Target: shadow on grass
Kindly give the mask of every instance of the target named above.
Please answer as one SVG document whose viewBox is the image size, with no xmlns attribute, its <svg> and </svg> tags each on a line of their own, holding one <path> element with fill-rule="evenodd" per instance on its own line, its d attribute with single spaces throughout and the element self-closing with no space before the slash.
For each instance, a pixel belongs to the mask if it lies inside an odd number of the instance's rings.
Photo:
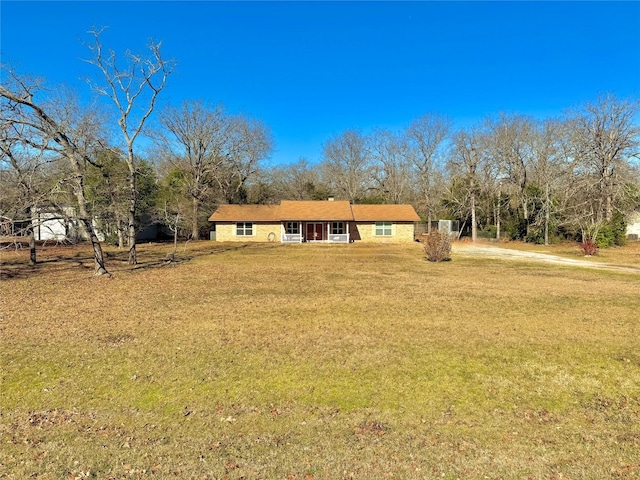
<svg viewBox="0 0 640 480">
<path fill-rule="evenodd" d="M 104 250 L 106 266 L 111 275 L 142 271 L 158 268 L 173 267 L 190 261 L 196 258 L 212 255 L 219 255 L 245 249 L 263 248 L 271 245 L 259 244 L 222 245 L 195 244 L 187 252 L 187 248 L 180 249 L 173 255 L 166 252 L 166 244 L 141 244 L 138 251 L 139 261 L 134 265 L 128 265 L 129 250 Z M 58 246 L 39 252 L 39 259 L 35 265 L 28 265 L 28 258 L 24 256 L 24 252 L 0 256 L 0 281 L 19 279 L 26 279 L 45 274 L 52 274 L 77 271 L 93 271 L 94 265 L 94 259 L 90 244 L 82 244 L 79 251 L 77 245 Z"/>
<path fill-rule="evenodd" d="M 34 265 L 30 265 L 25 262 L 12 262 L 10 263 L 0 262 L 0 281 L 15 279 L 26 279 L 49 273 L 60 273 L 80 270 L 93 271 L 93 264 L 87 265 L 77 258 L 57 258 L 51 259 L 40 260 Z"/>
</svg>

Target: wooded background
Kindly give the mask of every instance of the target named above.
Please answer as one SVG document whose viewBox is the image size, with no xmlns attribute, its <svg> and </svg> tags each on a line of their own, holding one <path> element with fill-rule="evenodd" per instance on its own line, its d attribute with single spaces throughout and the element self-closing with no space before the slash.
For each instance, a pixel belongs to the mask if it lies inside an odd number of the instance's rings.
<svg viewBox="0 0 640 480">
<path fill-rule="evenodd" d="M 397 131 L 349 129 L 323 142 L 323 158 L 318 164 L 301 157 L 288 165 L 266 165 L 274 146 L 269 126 L 254 118 L 230 112 L 221 104 L 211 105 L 197 98 L 177 105 L 157 106 L 176 62 L 162 57 L 160 44 L 150 43 L 146 56 L 121 54 L 103 47 L 99 31 L 92 31 L 87 62 L 95 66 L 95 76 L 86 82 L 100 100 L 85 106 L 68 87 L 47 85 L 43 79 L 20 73 L 8 65 L 2 65 L 1 111 L 0 215 L 13 234 L 28 236 L 32 241 L 32 262 L 36 261 L 33 231 L 43 211 L 78 225 L 79 232 L 94 245 L 96 273 L 106 273 L 100 239 L 129 248 L 129 263 L 136 264 L 136 233 L 151 223 L 162 223 L 177 235 L 190 238 L 208 238 L 208 217 L 219 203 L 276 203 L 281 200 L 324 200 L 330 195 L 356 203 L 412 203 L 427 225 L 438 219 L 455 219 L 468 228 L 472 237 L 507 238 L 547 244 L 558 237 L 592 241 L 603 247 L 623 243 L 627 218 L 640 204 L 640 129 L 638 125 L 639 99 L 619 97 L 606 93 L 583 105 L 569 106 L 561 118 L 536 119 L 515 113 L 498 112 L 467 128 L 459 128 L 443 113 L 426 113 Z"/>
</svg>

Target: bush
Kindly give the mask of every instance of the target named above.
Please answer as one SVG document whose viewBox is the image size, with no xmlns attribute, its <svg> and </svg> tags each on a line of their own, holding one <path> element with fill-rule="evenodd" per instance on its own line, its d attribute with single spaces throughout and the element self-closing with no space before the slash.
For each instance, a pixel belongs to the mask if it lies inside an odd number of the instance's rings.
<svg viewBox="0 0 640 480">
<path fill-rule="evenodd" d="M 606 223 L 599 230 L 595 240 L 599 248 L 604 248 L 614 246 L 623 246 L 626 242 L 626 223 L 622 217 L 617 213 L 611 221 Z"/>
<path fill-rule="evenodd" d="M 598 252 L 599 248 L 597 243 L 591 240 L 583 240 L 580 244 L 581 249 L 584 255 L 593 256 L 598 254 Z"/>
<path fill-rule="evenodd" d="M 478 236 L 481 238 L 494 239 L 496 238 L 497 231 L 497 227 L 494 225 L 487 225 L 485 228 L 478 232 Z"/>
<path fill-rule="evenodd" d="M 524 218 L 516 217 L 514 216 L 503 223 L 504 238 L 508 238 L 512 240 L 521 240 L 526 238 L 527 232 L 527 222 Z"/>
<path fill-rule="evenodd" d="M 609 225 L 603 225 L 600 229 L 595 239 L 595 243 L 596 243 L 598 247 L 603 248 L 609 247 L 615 245 L 615 240 L 614 235 Z"/>
<path fill-rule="evenodd" d="M 433 262 L 447 261 L 451 260 L 451 235 L 437 231 L 433 231 L 431 234 L 427 235 L 424 244 L 424 251 L 427 260 Z"/>
<path fill-rule="evenodd" d="M 544 228 L 537 227 L 535 226 L 531 226 L 528 234 L 526 235 L 525 240 L 527 243 L 544 244 Z"/>
</svg>

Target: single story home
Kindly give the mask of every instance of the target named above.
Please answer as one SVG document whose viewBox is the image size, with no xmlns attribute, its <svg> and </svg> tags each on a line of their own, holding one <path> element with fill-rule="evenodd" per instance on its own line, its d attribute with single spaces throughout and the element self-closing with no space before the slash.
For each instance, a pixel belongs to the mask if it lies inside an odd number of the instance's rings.
<svg viewBox="0 0 640 480">
<path fill-rule="evenodd" d="M 414 226 L 420 219 L 411 205 L 352 205 L 347 201 L 329 200 L 324 201 L 283 201 L 278 205 L 220 205 L 209 219 L 214 225 L 215 234 L 211 237 L 217 241 L 264 242 L 298 243 L 307 242 L 347 243 L 354 241 L 373 242 L 414 242 Z"/>
</svg>

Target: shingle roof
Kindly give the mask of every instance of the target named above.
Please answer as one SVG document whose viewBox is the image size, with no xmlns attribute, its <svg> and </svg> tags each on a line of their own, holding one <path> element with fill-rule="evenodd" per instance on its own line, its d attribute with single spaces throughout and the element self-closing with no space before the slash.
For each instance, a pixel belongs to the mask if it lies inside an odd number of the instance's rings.
<svg viewBox="0 0 640 480">
<path fill-rule="evenodd" d="M 220 205 L 212 215 L 210 216 L 209 221 L 279 221 L 277 215 L 278 205 Z"/>
<path fill-rule="evenodd" d="M 309 220 L 328 221 L 349 221 L 353 220 L 353 216 L 350 203 L 347 201 L 290 201 L 282 200 L 278 213 L 281 220 L 300 220 L 305 221 Z"/>
<path fill-rule="evenodd" d="M 420 218 L 415 211 L 413 206 L 404 204 L 399 205 L 395 204 L 386 204 L 384 205 L 352 205 L 353 216 L 355 221 L 420 221 Z"/>
<path fill-rule="evenodd" d="M 419 221 L 420 219 L 411 205 L 352 205 L 347 201 L 289 201 L 283 200 L 280 205 L 220 205 L 214 213 L 210 216 L 209 221 L 303 221 Z"/>
</svg>

